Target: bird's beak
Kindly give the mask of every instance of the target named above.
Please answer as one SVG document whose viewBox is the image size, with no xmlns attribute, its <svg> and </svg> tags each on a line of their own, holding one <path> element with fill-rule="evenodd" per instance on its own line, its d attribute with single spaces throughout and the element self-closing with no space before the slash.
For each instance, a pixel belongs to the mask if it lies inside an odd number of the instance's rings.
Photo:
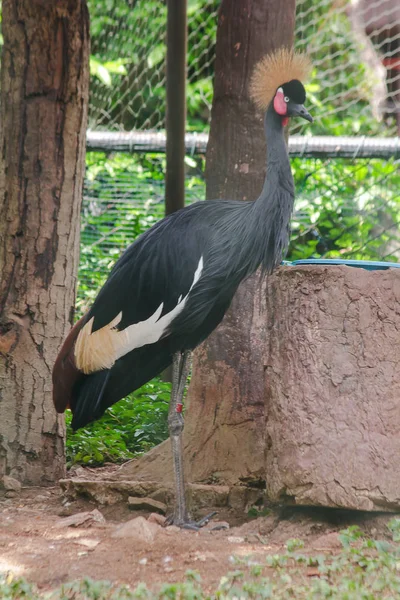
<svg viewBox="0 0 400 600">
<path fill-rule="evenodd" d="M 309 112 L 308 112 L 302 104 L 291 104 L 290 109 L 290 116 L 297 116 L 303 118 L 312 123 L 313 119 Z"/>
</svg>

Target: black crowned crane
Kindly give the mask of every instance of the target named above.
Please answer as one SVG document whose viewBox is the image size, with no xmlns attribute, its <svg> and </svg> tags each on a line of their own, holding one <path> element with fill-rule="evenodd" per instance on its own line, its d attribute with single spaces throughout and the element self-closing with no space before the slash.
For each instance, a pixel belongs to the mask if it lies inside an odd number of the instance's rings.
<svg viewBox="0 0 400 600">
<path fill-rule="evenodd" d="M 53 370 L 54 402 L 58 413 L 69 407 L 73 412 L 72 428 L 77 429 L 102 416 L 106 409 L 142 385 L 172 364 L 172 388 L 168 421 L 173 453 L 176 490 L 176 502 L 173 522 L 180 527 L 191 526 L 186 509 L 182 462 L 183 396 L 189 370 L 191 351 L 209 336 L 223 318 L 240 283 L 260 267 L 264 273 L 269 273 L 280 264 L 288 245 L 290 220 L 294 201 L 294 185 L 283 131 L 291 116 L 313 121 L 303 104 L 307 95 L 301 82 L 311 69 L 308 59 L 287 49 L 281 49 L 262 60 L 256 67 L 251 83 L 251 95 L 257 106 L 265 112 L 264 123 L 267 142 L 267 170 L 265 182 L 259 198 L 252 202 L 221 200 L 198 202 L 166 217 L 138 238 L 118 260 L 88 313 L 74 326 L 61 349 Z"/>
</svg>

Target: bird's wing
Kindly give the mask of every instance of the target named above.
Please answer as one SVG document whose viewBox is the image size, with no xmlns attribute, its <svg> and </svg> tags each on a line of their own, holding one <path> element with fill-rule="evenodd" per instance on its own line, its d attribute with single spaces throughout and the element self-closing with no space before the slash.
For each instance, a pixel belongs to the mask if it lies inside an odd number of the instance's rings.
<svg viewBox="0 0 400 600">
<path fill-rule="evenodd" d="M 57 411 L 62 412 L 74 403 L 75 393 L 86 374 L 96 373 L 108 368 L 132 350 L 155 342 L 167 333 L 170 323 L 185 307 L 189 292 L 201 276 L 203 268 L 202 252 L 204 248 L 204 229 L 198 219 L 193 219 L 197 209 L 193 205 L 162 220 L 137 239 L 118 260 L 90 310 L 74 327 L 62 346 L 53 369 L 53 399 Z"/>
<path fill-rule="evenodd" d="M 74 353 L 76 364 L 79 370 L 87 374 L 111 367 L 120 358 L 134 349 L 156 342 L 165 335 L 171 323 L 183 310 L 187 302 L 189 293 L 200 278 L 204 267 L 204 262 L 198 237 L 181 216 L 177 218 L 165 219 L 142 236 L 128 249 L 115 266 L 89 312 L 86 321 L 77 338 Z"/>
</svg>

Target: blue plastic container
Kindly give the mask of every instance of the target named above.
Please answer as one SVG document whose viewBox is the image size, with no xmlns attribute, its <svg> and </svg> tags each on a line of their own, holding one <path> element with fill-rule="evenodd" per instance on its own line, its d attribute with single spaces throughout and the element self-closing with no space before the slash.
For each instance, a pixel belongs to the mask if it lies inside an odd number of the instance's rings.
<svg viewBox="0 0 400 600">
<path fill-rule="evenodd" d="M 287 265 L 323 265 L 327 266 L 334 265 L 343 265 L 352 267 L 361 268 L 372 271 L 373 270 L 385 270 L 391 268 L 400 268 L 400 263 L 386 262 L 378 261 L 335 259 L 303 259 L 290 262 L 283 262 Z"/>
</svg>

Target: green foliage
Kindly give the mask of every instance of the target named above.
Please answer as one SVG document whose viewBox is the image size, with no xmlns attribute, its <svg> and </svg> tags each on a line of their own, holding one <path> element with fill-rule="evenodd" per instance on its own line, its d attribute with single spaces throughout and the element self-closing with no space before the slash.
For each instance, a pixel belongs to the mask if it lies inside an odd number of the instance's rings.
<svg viewBox="0 0 400 600">
<path fill-rule="evenodd" d="M 148 129 L 164 127 L 165 98 L 166 27 L 167 7 L 166 0 L 88 0 L 90 19 L 91 47 L 90 70 L 91 74 L 89 126 L 106 129 Z M 393 117 L 387 122 L 380 123 L 373 117 L 369 102 L 373 94 L 374 73 L 363 63 L 347 13 L 348 0 L 322 1 L 304 0 L 298 3 L 295 42 L 297 49 L 310 52 L 315 68 L 307 88 L 309 105 L 316 118 L 312 126 L 307 125 L 307 132 L 312 134 L 351 135 L 393 135 Z M 212 84 L 216 43 L 217 15 L 220 0 L 188 0 L 188 129 L 200 131 L 208 128 L 213 90 Z M 298 122 L 296 132 L 305 128 Z"/>
<path fill-rule="evenodd" d="M 164 215 L 163 192 L 163 181 L 165 165 L 165 159 L 159 155 L 150 155 L 135 157 L 122 154 L 117 154 L 109 158 L 103 153 L 87 153 L 87 166 L 85 190 L 82 212 L 80 264 L 79 271 L 79 286 L 77 306 L 78 315 L 84 313 L 90 305 L 107 276 L 111 268 L 121 254 L 136 237 L 156 223 Z"/>
<path fill-rule="evenodd" d="M 97 77 L 105 86 L 110 88 L 112 85 L 112 75 L 127 75 L 127 71 L 124 65 L 127 63 L 127 60 L 122 59 L 111 61 L 107 61 L 102 63 L 94 57 L 92 55 L 90 58 L 90 72 L 91 76 Z"/>
<path fill-rule="evenodd" d="M 163 126 L 165 110 L 166 0 L 88 0 L 91 22 L 91 124 L 106 128 L 145 129 Z M 393 118 L 389 119 L 390 123 L 380 123 L 373 117 L 370 102 L 374 92 L 374 75 L 363 62 L 356 43 L 346 8 L 349 0 L 324 1 L 304 0 L 298 3 L 295 42 L 297 49 L 309 52 L 316 67 L 307 86 L 308 103 L 316 118 L 312 126 L 307 125 L 307 132 L 312 134 L 351 135 L 389 135 L 393 130 Z M 208 127 L 212 97 L 218 8 L 221 0 L 188 0 L 188 129 L 201 130 Z M 296 123 L 296 131 L 305 130 L 301 123 Z"/>
<path fill-rule="evenodd" d="M 391 531 L 394 542 L 399 543 L 400 541 L 400 518 L 396 517 L 389 521 L 388 526 L 389 530 Z"/>
<path fill-rule="evenodd" d="M 106 462 L 121 462 L 132 458 L 164 440 L 168 437 L 167 419 L 170 391 L 170 384 L 156 378 L 108 409 L 102 419 L 90 424 L 75 432 L 71 431 L 71 412 L 67 411 L 66 419 L 67 427 L 67 442 L 66 446 L 68 467 L 77 463 L 88 465 L 100 465 Z"/>
<path fill-rule="evenodd" d="M 264 517 L 270 514 L 270 509 L 263 507 L 252 506 L 247 512 L 248 519 L 249 518 L 257 518 Z"/>
<path fill-rule="evenodd" d="M 332 159 L 324 161 L 315 159 L 294 159 L 292 165 L 296 187 L 295 215 L 292 224 L 292 237 L 287 260 L 314 257 L 389 260 L 398 261 L 391 251 L 398 248 L 398 217 L 400 210 L 400 172 L 395 160 L 361 159 L 356 160 Z"/>
<path fill-rule="evenodd" d="M 88 0 L 91 23 L 91 110 L 89 116 L 90 127 L 98 126 L 110 129 L 116 124 L 118 129 L 147 129 L 163 126 L 165 110 L 166 17 L 167 9 L 165 0 Z M 219 0 L 188 0 L 188 78 L 189 82 L 188 97 L 188 117 L 192 128 L 201 129 L 208 125 L 212 93 L 211 81 L 215 51 L 216 27 L 215 14 Z"/>
<path fill-rule="evenodd" d="M 0 575 L 0 598 L 3 600 L 18 600 L 26 598 L 27 599 L 32 600 L 39 598 L 33 586 L 21 578 L 14 578 L 11 573 L 4 576 Z"/>
<path fill-rule="evenodd" d="M 303 541 L 299 539 L 294 538 L 289 540 L 288 540 L 285 545 L 288 552 L 290 553 L 303 548 L 304 547 L 304 543 Z"/>
<path fill-rule="evenodd" d="M 355 526 L 350 526 L 346 529 L 341 532 L 339 537 L 344 548 L 350 548 L 351 544 L 356 542 L 361 539 L 362 539 L 363 535 L 362 531 L 360 529 L 357 525 L 353 525 Z"/>
</svg>

